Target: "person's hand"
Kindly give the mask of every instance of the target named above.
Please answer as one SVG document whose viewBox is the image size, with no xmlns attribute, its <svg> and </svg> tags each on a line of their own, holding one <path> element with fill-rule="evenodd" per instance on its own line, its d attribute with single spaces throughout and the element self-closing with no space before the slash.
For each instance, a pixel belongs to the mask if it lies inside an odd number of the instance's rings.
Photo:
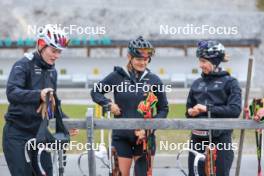
<svg viewBox="0 0 264 176">
<path fill-rule="evenodd" d="M 188 110 L 188 114 L 192 117 L 196 116 L 200 113 L 198 109 L 196 108 L 197 109 L 193 108 L 189 108 Z"/>
<path fill-rule="evenodd" d="M 37 113 L 41 113 L 42 118 L 47 117 L 48 115 L 46 101 L 46 96 L 49 91 L 50 93 L 50 97 L 52 112 L 56 111 L 55 110 L 55 106 L 56 106 L 55 100 L 53 94 L 53 89 L 51 88 L 44 88 L 46 89 L 42 89 L 41 92 L 41 102 L 37 110 Z"/>
<path fill-rule="evenodd" d="M 110 103 L 110 110 L 114 115 L 118 115 L 117 116 L 121 114 L 121 111 L 118 105 L 114 103 Z"/>
<path fill-rule="evenodd" d="M 254 120 L 258 122 L 260 122 L 264 117 L 264 108 L 260 108 L 262 109 L 259 109 L 254 117 Z"/>
<path fill-rule="evenodd" d="M 193 109 L 195 109 L 199 111 L 200 112 L 198 113 L 207 112 L 207 107 L 206 106 L 201 104 L 198 104 L 193 107 Z"/>
<path fill-rule="evenodd" d="M 144 140 L 146 136 L 145 135 L 145 130 L 141 129 L 137 129 L 136 131 L 135 129 L 135 136 L 137 136 L 137 140 L 136 144 L 141 144 L 143 140 L 143 138 Z"/>
<path fill-rule="evenodd" d="M 41 90 L 40 97 L 43 102 L 47 101 L 46 100 L 46 96 L 49 91 L 52 95 L 53 93 L 54 90 L 51 88 L 45 88 Z M 53 97 L 54 96 L 52 96 L 52 97 Z"/>
<path fill-rule="evenodd" d="M 79 129 L 75 128 L 73 128 L 69 130 L 70 137 L 71 136 L 75 136 L 79 134 Z"/>
</svg>

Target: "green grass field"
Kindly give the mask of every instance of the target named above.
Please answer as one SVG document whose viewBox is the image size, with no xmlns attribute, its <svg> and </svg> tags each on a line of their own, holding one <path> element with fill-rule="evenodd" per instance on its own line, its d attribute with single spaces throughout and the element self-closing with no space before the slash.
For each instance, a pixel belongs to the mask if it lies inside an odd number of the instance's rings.
<svg viewBox="0 0 264 176">
<path fill-rule="evenodd" d="M 174 144 L 180 143 L 184 143 L 189 139 L 190 131 L 188 130 L 159 130 L 156 132 L 157 140 L 157 152 L 168 153 L 173 153 L 177 151 L 171 150 L 166 150 L 163 145 L 163 149 L 161 151 L 160 148 L 160 144 L 170 144 L 169 147 L 170 146 L 174 149 L 176 149 Z M 63 105 L 62 108 L 64 112 L 72 118 L 76 118 L 77 119 L 81 118 L 85 118 L 85 114 L 87 109 L 87 105 Z M 182 104 L 172 104 L 174 105 L 170 105 L 170 109 L 169 113 L 168 118 L 183 118 L 184 116 L 185 110 L 185 106 Z M 0 152 L 2 152 L 2 130 L 5 122 L 4 121 L 4 115 L 7 110 L 7 105 L 5 104 L 0 104 Z M 75 141 L 80 142 L 84 144 L 86 141 L 86 131 L 81 129 L 79 135 L 72 137 L 72 141 Z M 254 146 L 255 142 L 254 141 L 254 135 L 253 130 L 246 132 L 246 143 L 250 145 Z M 234 134 L 233 133 L 233 138 L 234 142 L 238 142 L 239 130 L 236 130 Z M 96 130 L 95 135 L 95 143 L 99 142 L 99 130 Z M 81 151 L 74 150 L 69 152 L 73 153 L 78 153 Z M 107 132 L 105 129 L 105 141 L 107 138 Z"/>
<path fill-rule="evenodd" d="M 264 0 L 257 0 L 257 7 L 260 11 L 264 11 Z"/>
</svg>

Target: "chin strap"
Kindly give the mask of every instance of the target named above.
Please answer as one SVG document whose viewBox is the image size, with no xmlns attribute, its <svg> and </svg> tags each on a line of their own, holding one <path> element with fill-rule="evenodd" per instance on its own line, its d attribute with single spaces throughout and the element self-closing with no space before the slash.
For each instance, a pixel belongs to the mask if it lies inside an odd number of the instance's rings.
<svg viewBox="0 0 264 176">
<path fill-rule="evenodd" d="M 44 47 L 39 50 L 39 48 L 37 48 L 37 50 L 41 57 L 42 57 L 41 54 L 42 53 L 44 49 L 48 47 L 48 45 L 44 45 Z"/>
<path fill-rule="evenodd" d="M 129 61 L 130 69 L 127 69 L 131 72 L 133 72 L 131 73 L 135 75 L 133 75 L 136 79 L 140 79 L 140 77 L 144 72 L 145 71 L 141 72 L 143 71 L 138 71 L 134 68 L 132 63 L 131 60 Z M 132 58 L 133 60 L 133 57 Z"/>
</svg>

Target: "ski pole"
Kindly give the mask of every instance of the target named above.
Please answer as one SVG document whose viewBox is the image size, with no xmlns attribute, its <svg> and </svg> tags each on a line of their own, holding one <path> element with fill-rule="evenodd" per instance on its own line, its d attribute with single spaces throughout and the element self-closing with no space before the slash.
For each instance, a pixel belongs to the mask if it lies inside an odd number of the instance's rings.
<svg viewBox="0 0 264 176">
<path fill-rule="evenodd" d="M 209 143 L 210 159 L 210 175 L 213 176 L 215 175 L 214 170 L 213 154 L 212 151 L 214 149 L 211 149 L 212 139 L 212 131 L 213 130 L 209 129 Z M 207 108 L 208 119 L 211 119 L 211 109 L 212 105 L 210 103 L 209 105 L 208 103 Z"/>
<path fill-rule="evenodd" d="M 109 176 L 112 176 L 112 151 L 111 147 L 112 149 L 111 138 L 111 130 L 109 130 L 108 135 L 108 149 L 109 165 Z M 109 105 L 107 105 L 102 108 L 104 108 L 104 112 L 108 113 L 107 114 L 107 118 L 109 121 L 111 117 L 111 113 Z"/>
</svg>

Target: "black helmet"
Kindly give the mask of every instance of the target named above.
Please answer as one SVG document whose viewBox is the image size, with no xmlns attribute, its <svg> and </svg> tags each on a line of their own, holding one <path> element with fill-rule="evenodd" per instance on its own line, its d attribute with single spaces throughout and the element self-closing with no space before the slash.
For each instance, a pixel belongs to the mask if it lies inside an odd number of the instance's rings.
<svg viewBox="0 0 264 176">
<path fill-rule="evenodd" d="M 144 37 L 140 36 L 135 40 L 133 40 L 129 42 L 128 48 L 128 52 L 131 56 L 139 58 L 145 57 L 143 58 L 149 57 L 151 60 L 151 58 L 154 54 L 155 53 L 155 49 L 154 48 L 150 42 L 142 38 Z"/>
<path fill-rule="evenodd" d="M 214 65 L 218 66 L 220 63 L 220 62 L 224 61 L 225 55 L 225 50 L 224 46 L 220 43 L 216 41 L 208 40 L 205 40 L 198 42 L 198 47 L 196 52 L 196 56 L 199 58 L 203 58 L 208 60 L 209 61 Z"/>
</svg>

